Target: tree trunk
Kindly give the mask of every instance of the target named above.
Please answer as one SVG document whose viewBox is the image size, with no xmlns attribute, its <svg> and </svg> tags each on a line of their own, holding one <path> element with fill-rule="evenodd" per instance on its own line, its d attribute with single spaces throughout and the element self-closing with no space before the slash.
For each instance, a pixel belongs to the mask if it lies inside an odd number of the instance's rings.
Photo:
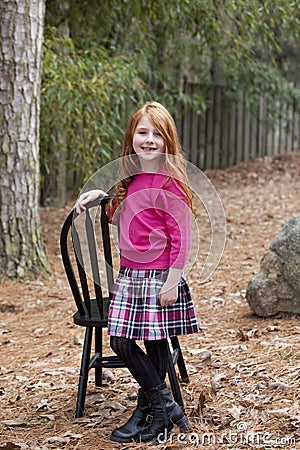
<svg viewBox="0 0 300 450">
<path fill-rule="evenodd" d="M 41 236 L 39 208 L 39 124 L 40 102 L 41 58 L 45 5 L 45 0 L 0 0 L 0 72 L 1 76 L 0 91 L 0 246 L 0 278 L 7 277 L 17 279 L 34 278 L 46 268 L 46 255 Z"/>
</svg>

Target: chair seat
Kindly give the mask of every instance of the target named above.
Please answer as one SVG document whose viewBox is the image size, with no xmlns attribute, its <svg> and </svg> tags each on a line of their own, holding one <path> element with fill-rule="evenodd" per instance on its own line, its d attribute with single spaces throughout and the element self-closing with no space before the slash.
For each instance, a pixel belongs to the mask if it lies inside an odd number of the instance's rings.
<svg viewBox="0 0 300 450">
<path fill-rule="evenodd" d="M 99 306 L 95 298 L 91 299 L 90 304 L 91 310 L 89 314 L 87 306 L 84 302 L 83 304 L 85 314 L 81 315 L 78 311 L 73 315 L 74 324 L 82 326 L 105 328 L 107 327 L 108 315 L 109 304 L 110 300 L 109 297 L 104 297 L 102 301 L 103 305 L 103 318 L 100 317 Z"/>
</svg>

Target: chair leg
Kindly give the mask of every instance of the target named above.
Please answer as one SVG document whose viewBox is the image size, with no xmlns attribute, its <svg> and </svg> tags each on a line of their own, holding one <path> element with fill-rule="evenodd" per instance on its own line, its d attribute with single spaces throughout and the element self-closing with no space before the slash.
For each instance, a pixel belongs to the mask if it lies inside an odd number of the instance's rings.
<svg viewBox="0 0 300 450">
<path fill-rule="evenodd" d="M 102 329 L 100 328 L 95 328 L 95 353 L 98 354 L 101 359 L 103 355 L 102 340 Z M 102 371 L 102 366 L 99 366 L 95 368 L 95 385 L 98 387 L 102 386 L 102 375 L 103 369 Z"/>
<path fill-rule="evenodd" d="M 180 346 L 180 344 L 177 336 L 173 336 L 175 337 L 171 337 L 172 348 L 175 350 L 176 349 L 178 350 L 178 354 L 177 363 L 179 371 L 181 377 L 181 381 L 184 383 L 189 383 L 189 379 L 184 360 Z"/>
<path fill-rule="evenodd" d="M 93 331 L 93 327 L 86 327 L 85 337 L 84 342 L 82 358 L 81 363 L 80 375 L 79 379 L 77 400 L 75 416 L 77 418 L 82 417 L 84 412 L 84 408 L 86 395 L 87 385 L 88 379 L 89 365 L 91 350 L 92 337 Z"/>
<path fill-rule="evenodd" d="M 168 358 L 169 362 L 168 369 L 168 375 L 172 392 L 173 394 L 174 399 L 179 406 L 183 408 L 184 404 L 178 380 L 174 366 L 171 352 L 169 346 L 168 347 Z"/>
</svg>

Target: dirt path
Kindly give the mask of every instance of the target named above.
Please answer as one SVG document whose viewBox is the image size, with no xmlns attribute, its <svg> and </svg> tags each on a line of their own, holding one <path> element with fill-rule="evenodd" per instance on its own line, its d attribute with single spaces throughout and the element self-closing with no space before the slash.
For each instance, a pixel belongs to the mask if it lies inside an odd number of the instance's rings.
<svg viewBox="0 0 300 450">
<path fill-rule="evenodd" d="M 270 448 L 300 449 L 300 409 L 299 405 L 300 363 L 300 323 L 297 317 L 277 317 L 261 319 L 252 315 L 245 300 L 245 292 L 249 279 L 258 271 L 261 258 L 287 219 L 299 210 L 300 186 L 300 152 L 271 159 L 267 158 L 225 170 L 208 173 L 224 204 L 227 221 L 227 242 L 221 262 L 212 279 L 204 284 L 199 284 L 197 270 L 192 270 L 188 276 L 202 331 L 201 335 L 182 337 L 181 342 L 190 376 L 190 384 L 183 386 L 186 409 L 193 426 L 192 431 L 186 435 L 175 433 L 165 442 L 155 447 L 162 449 L 203 448 L 215 449 Z M 61 225 L 70 207 L 42 212 L 43 228 L 49 257 L 54 275 L 45 280 L 20 284 L 0 284 L 0 349 L 1 353 L 0 376 L 0 449 L 32 449 L 37 450 L 64 449 L 83 450 L 148 448 L 152 445 L 129 444 L 124 446 L 111 443 L 108 437 L 113 428 L 120 425 L 130 414 L 135 402 L 129 396 L 138 389 L 126 370 L 114 370 L 116 382 L 103 388 L 96 389 L 90 379 L 85 417 L 75 421 L 73 417 L 75 406 L 83 333 L 72 321 L 73 304 L 62 268 L 58 242 Z M 202 356 L 205 351 L 211 352 L 211 358 L 203 361 Z"/>
</svg>

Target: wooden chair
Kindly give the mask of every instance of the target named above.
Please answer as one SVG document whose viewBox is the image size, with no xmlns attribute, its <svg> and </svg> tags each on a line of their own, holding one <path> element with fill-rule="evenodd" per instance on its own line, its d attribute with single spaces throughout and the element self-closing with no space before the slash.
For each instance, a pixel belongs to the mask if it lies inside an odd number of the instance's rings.
<svg viewBox="0 0 300 450">
<path fill-rule="evenodd" d="M 90 369 L 95 369 L 95 386 L 102 386 L 102 372 L 104 368 L 117 368 L 126 367 L 118 356 L 103 356 L 103 333 L 107 325 L 108 309 L 114 280 L 112 246 L 112 239 L 105 209 L 105 205 L 111 197 L 105 197 L 104 199 L 87 204 L 86 211 L 77 216 L 75 209 L 70 212 L 63 225 L 60 238 L 60 244 L 63 263 L 70 287 L 76 304 L 77 310 L 73 316 L 74 324 L 85 327 L 85 334 L 81 364 L 75 418 L 83 417 L 88 378 Z M 177 336 L 170 339 L 172 351 L 169 346 L 169 360 L 168 377 L 175 401 L 183 408 L 183 400 L 174 365 L 177 364 L 182 382 L 189 383 L 187 372 Z M 103 295 L 103 287 L 105 283 L 108 295 Z M 93 334 L 94 336 L 94 352 L 91 356 Z M 99 254 L 98 246 L 101 250 Z"/>
</svg>

